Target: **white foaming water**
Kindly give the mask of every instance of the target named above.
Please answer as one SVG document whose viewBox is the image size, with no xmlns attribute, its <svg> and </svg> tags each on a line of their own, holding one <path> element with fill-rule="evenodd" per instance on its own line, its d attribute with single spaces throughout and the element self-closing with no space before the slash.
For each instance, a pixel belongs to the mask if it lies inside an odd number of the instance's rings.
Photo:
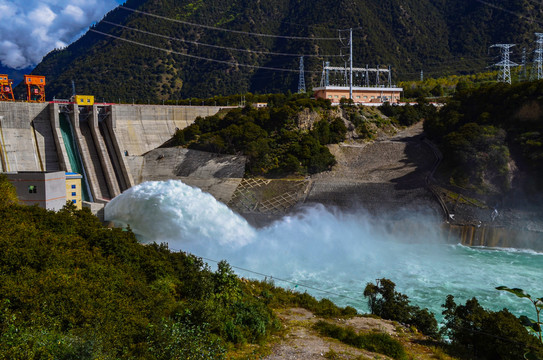
<svg viewBox="0 0 543 360">
<path fill-rule="evenodd" d="M 369 216 L 361 212 L 348 214 L 329 210 L 321 206 L 306 208 L 295 216 L 288 216 L 262 229 L 254 229 L 246 221 L 208 194 L 177 181 L 149 182 L 133 187 L 111 201 L 105 208 L 105 218 L 122 226 L 129 225 L 142 242 L 167 242 L 171 250 L 182 250 L 208 259 L 227 260 L 231 265 L 328 291 L 336 295 L 307 290 L 317 298 L 327 297 L 342 306 L 351 305 L 361 311 L 367 311 L 362 293 L 366 284 L 384 276 L 397 284 L 397 291 L 407 294 L 414 304 L 429 308 L 439 319 L 447 294 L 453 294 L 459 304 L 474 296 L 487 308 L 497 310 L 506 307 L 517 315 L 524 314 L 531 315 L 530 304 L 505 293 L 494 290 L 496 286 L 522 287 L 536 297 L 543 296 L 541 282 L 543 255 L 538 253 L 476 249 L 445 244 L 440 238 L 436 220 L 414 214 L 409 221 L 410 232 L 395 230 L 392 221 Z M 263 279 L 253 273 L 237 270 L 240 276 Z M 293 288 L 292 284 L 275 281 L 277 285 Z"/>
<path fill-rule="evenodd" d="M 210 247 L 239 248 L 254 240 L 257 232 L 243 219 L 236 215 L 223 204 L 219 203 L 210 195 L 203 192 L 199 189 L 190 187 L 179 181 L 170 180 L 165 182 L 148 182 L 138 185 L 127 190 L 112 200 L 105 208 L 105 220 L 111 220 L 121 226 L 129 225 L 134 232 L 142 242 L 168 242 L 174 245 L 172 241 L 184 244 L 183 251 L 186 247 L 197 253 L 199 249 L 205 249 Z"/>
</svg>

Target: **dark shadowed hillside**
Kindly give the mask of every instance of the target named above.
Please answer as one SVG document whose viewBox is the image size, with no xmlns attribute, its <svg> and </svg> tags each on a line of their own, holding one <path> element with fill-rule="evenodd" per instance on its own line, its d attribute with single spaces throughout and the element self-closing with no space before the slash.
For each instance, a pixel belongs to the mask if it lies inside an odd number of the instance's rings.
<svg viewBox="0 0 543 360">
<path fill-rule="evenodd" d="M 526 46 L 530 58 L 535 38 L 534 32 L 542 30 L 538 19 L 543 9 L 543 5 L 527 0 L 493 1 L 457 0 L 341 0 L 332 2 L 321 0 L 263 0 L 259 1 L 235 0 L 227 2 L 212 0 L 130 0 L 124 6 L 114 10 L 80 39 L 63 50 L 56 50 L 47 55 L 33 72 L 48 77 L 47 96 L 65 98 L 71 94 L 71 80 L 75 80 L 78 93 L 87 93 L 113 101 L 173 99 L 250 92 L 283 92 L 297 90 L 299 57 L 284 54 L 320 55 L 305 57 L 306 82 L 308 88 L 319 84 L 323 60 L 340 67 L 346 58 L 324 56 L 348 53 L 346 37 L 349 33 L 338 29 L 354 28 L 354 66 L 392 65 L 395 81 L 416 78 L 422 68 L 428 76 L 479 71 L 497 61 L 498 52 L 488 50 L 493 43 L 517 43 L 511 60 L 520 61 L 521 48 Z M 284 37 L 254 36 L 247 33 L 272 34 Z M 126 41 L 106 36 L 95 31 L 119 37 Z M 217 30 L 212 27 L 239 31 L 231 32 Z M 337 38 L 337 40 L 313 40 L 316 38 Z M 156 48 L 145 47 L 132 42 L 145 44 Z M 283 69 L 288 71 L 269 70 L 265 68 Z M 293 39 L 289 37 L 314 39 Z"/>
</svg>

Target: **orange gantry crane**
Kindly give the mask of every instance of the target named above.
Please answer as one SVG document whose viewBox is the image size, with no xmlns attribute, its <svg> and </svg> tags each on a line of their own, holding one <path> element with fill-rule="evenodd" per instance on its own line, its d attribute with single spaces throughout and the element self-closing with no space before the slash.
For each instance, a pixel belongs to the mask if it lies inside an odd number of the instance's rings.
<svg viewBox="0 0 543 360">
<path fill-rule="evenodd" d="M 44 76 L 30 75 L 24 75 L 24 81 L 27 87 L 27 101 L 32 102 L 45 102 L 45 84 L 46 84 Z"/>
<path fill-rule="evenodd" d="M 9 79 L 8 75 L 2 74 L 0 74 L 0 101 L 14 101 L 14 96 L 13 92 L 12 87 L 13 80 Z"/>
</svg>

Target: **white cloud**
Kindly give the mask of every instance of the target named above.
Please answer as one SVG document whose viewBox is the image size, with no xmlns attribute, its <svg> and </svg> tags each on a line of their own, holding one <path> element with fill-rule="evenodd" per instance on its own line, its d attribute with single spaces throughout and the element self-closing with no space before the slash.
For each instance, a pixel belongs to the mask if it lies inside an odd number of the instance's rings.
<svg viewBox="0 0 543 360">
<path fill-rule="evenodd" d="M 15 67 L 8 64 L 16 64 L 25 63 L 26 59 L 21 50 L 16 44 L 7 40 L 2 40 L 4 41 L 0 41 L 0 59 L 5 66 Z"/>
<path fill-rule="evenodd" d="M 63 47 L 69 44 L 91 24 L 99 20 L 109 11 L 117 5 L 116 0 L 0 0 L 0 61 L 4 66 L 19 69 L 35 65 L 40 62 L 44 55 L 55 48 Z"/>
<path fill-rule="evenodd" d="M 32 11 L 28 14 L 27 19 L 31 21 L 31 24 L 34 28 L 36 25 L 46 27 L 46 28 L 51 26 L 57 17 L 57 16 L 47 5 L 43 4 L 37 8 Z"/>
<path fill-rule="evenodd" d="M 74 22 L 77 23 L 81 23 L 85 21 L 86 19 L 86 15 L 81 8 L 73 5 L 69 5 L 62 11 L 62 15 L 65 15 L 71 17 Z"/>
</svg>

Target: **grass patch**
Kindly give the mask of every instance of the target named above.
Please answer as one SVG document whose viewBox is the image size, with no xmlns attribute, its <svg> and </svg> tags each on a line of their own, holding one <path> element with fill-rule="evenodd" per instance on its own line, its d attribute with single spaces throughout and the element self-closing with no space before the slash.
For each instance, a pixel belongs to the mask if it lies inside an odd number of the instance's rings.
<svg viewBox="0 0 543 360">
<path fill-rule="evenodd" d="M 358 334 L 351 328 L 347 328 L 328 323 L 323 321 L 320 321 L 315 324 L 315 328 L 320 334 L 334 338 L 346 344 L 362 349 L 382 354 L 394 358 L 392 359 L 402 360 L 407 359 L 407 355 L 401 343 L 385 333 L 378 333 Z"/>
<path fill-rule="evenodd" d="M 447 201 L 461 204 L 473 206 L 484 209 L 488 209 L 488 206 L 483 202 L 473 198 L 468 197 L 462 194 L 456 193 L 446 189 L 442 188 L 441 187 L 441 191 L 446 195 Z"/>
</svg>

